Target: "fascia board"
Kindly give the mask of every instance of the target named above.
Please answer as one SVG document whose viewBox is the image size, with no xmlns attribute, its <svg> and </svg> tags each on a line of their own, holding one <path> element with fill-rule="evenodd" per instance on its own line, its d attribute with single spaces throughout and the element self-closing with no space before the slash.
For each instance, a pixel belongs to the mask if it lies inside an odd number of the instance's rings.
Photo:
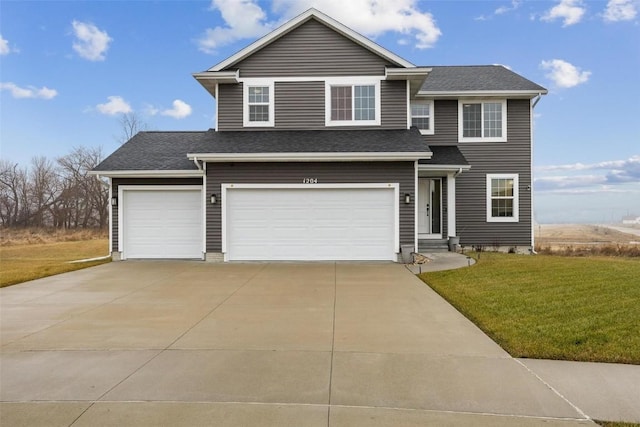
<svg viewBox="0 0 640 427">
<path fill-rule="evenodd" d="M 283 161 L 287 162 L 296 161 L 300 162 L 309 161 L 414 161 L 420 159 L 431 159 L 432 152 L 398 152 L 364 153 L 360 152 L 354 153 L 348 153 L 343 153 L 187 153 L 189 159 L 197 158 L 199 160 L 209 162 L 275 162 Z"/>
<path fill-rule="evenodd" d="M 467 171 L 471 169 L 471 165 L 443 165 L 435 164 L 431 165 L 419 164 L 418 166 L 418 170 L 434 170 L 457 171 L 461 169 L 464 171 Z"/>
<path fill-rule="evenodd" d="M 219 71 L 245 58 L 289 32 L 308 20 L 313 17 L 317 19 L 353 41 L 374 52 L 386 59 L 399 65 L 406 67 L 415 67 L 415 65 L 409 62 L 375 43 L 335 20 L 314 8 L 312 8 L 292 19 L 233 55 L 210 68 L 209 71 Z"/>
<path fill-rule="evenodd" d="M 204 175 L 204 172 L 199 170 L 122 170 L 100 171 L 95 171 L 89 171 L 89 175 L 95 175 L 115 178 L 120 177 L 152 178 L 175 177 L 200 177 Z"/>
<path fill-rule="evenodd" d="M 480 91 L 421 91 L 416 94 L 418 96 L 441 98 L 452 97 L 503 97 L 501 98 L 510 97 L 520 97 L 524 96 L 532 98 L 539 95 L 545 95 L 549 92 L 546 90 L 541 91 L 539 90 L 528 90 L 516 91 L 508 90 L 500 91 L 502 90 Z"/>
</svg>

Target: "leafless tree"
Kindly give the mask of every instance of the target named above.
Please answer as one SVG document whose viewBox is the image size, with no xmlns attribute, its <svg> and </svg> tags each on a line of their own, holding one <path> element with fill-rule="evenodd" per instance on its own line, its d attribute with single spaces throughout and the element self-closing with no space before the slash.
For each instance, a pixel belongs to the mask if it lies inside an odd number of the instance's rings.
<svg viewBox="0 0 640 427">
<path fill-rule="evenodd" d="M 120 126 L 120 135 L 116 138 L 121 145 L 125 143 L 138 133 L 138 132 L 148 130 L 148 124 L 141 120 L 138 114 L 134 112 L 124 113 L 120 116 L 119 122 Z"/>
</svg>

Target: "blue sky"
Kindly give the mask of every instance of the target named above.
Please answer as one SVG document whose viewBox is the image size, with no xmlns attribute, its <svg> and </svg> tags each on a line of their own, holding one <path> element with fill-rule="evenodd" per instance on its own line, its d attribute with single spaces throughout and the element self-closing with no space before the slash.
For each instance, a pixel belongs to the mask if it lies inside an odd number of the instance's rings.
<svg viewBox="0 0 640 427">
<path fill-rule="evenodd" d="M 122 132 L 118 119 L 123 112 L 135 112 L 150 130 L 202 130 L 214 127 L 215 101 L 190 75 L 208 69 L 288 19 L 313 6 L 417 65 L 503 64 L 550 90 L 535 109 L 535 177 L 536 217 L 539 222 L 612 222 L 628 214 L 640 214 L 640 0 L 450 1 L 379 0 L 374 6 L 367 0 L 275 0 L 271 2 L 249 0 L 177 1 L 0 1 L 0 153 L 3 158 L 26 166 L 33 156 L 44 155 L 54 160 L 78 146 L 101 147 L 106 155 L 117 149 Z"/>
</svg>

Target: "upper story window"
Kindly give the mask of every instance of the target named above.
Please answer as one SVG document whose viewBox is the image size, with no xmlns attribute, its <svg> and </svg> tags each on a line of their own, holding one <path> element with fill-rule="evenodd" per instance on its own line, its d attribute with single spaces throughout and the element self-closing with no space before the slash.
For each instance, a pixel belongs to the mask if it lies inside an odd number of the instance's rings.
<svg viewBox="0 0 640 427">
<path fill-rule="evenodd" d="M 459 141 L 464 142 L 475 142 L 479 141 L 490 142 L 503 142 L 507 140 L 507 123 L 506 100 L 461 100 L 459 103 L 459 115 L 458 119 L 459 127 Z"/>
<path fill-rule="evenodd" d="M 411 101 L 410 107 L 411 109 L 411 126 L 415 126 L 419 129 L 421 134 L 434 134 L 433 101 Z"/>
<path fill-rule="evenodd" d="M 244 96 L 244 116 L 243 120 L 244 126 L 255 126 L 270 127 L 274 126 L 274 101 L 273 84 L 269 85 L 258 85 L 244 84 L 243 88 Z"/>
<path fill-rule="evenodd" d="M 379 80 L 375 81 L 358 83 L 354 84 L 336 79 L 336 81 L 326 81 L 326 126 L 343 126 L 376 125 L 380 125 L 380 85 Z"/>
<path fill-rule="evenodd" d="M 518 206 L 519 202 L 518 185 L 518 174 L 487 174 L 487 222 L 518 222 Z"/>
</svg>

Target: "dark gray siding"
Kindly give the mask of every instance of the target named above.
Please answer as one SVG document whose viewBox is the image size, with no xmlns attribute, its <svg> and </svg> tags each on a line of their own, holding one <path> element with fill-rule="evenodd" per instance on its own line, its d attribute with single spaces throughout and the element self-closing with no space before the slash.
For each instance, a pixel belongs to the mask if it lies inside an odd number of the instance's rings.
<svg viewBox="0 0 640 427">
<path fill-rule="evenodd" d="M 312 81 L 308 82 L 275 82 L 275 127 L 267 128 L 243 128 L 243 100 L 242 85 L 220 85 L 219 90 L 218 111 L 218 130 L 281 130 L 319 130 L 326 129 L 325 124 L 325 81 Z M 406 83 L 402 81 L 382 81 L 380 89 L 381 95 L 381 126 L 356 127 L 352 126 L 344 127 L 329 127 L 333 130 L 342 128 L 349 129 L 406 129 L 407 121 L 406 94 Z"/>
<path fill-rule="evenodd" d="M 216 125 L 217 130 L 223 131 L 226 130 L 234 130 L 243 129 L 243 87 L 241 83 L 239 84 L 225 84 L 219 85 L 218 90 L 217 109 L 218 107 L 218 122 Z"/>
<path fill-rule="evenodd" d="M 360 75 L 384 75 L 385 67 L 392 64 L 375 54 L 315 20 L 312 19 L 243 60 L 226 69 L 240 69 L 240 77 L 307 76 L 337 76 Z"/>
<path fill-rule="evenodd" d="M 457 219 L 457 233 L 461 238 L 461 245 L 507 246 L 531 246 L 531 174 L 530 105 L 529 100 L 509 100 L 507 104 L 507 142 L 489 143 L 460 143 L 459 148 L 471 165 L 471 170 L 463 173 L 456 179 Z M 486 221 L 486 176 L 490 173 L 519 173 L 519 223 L 498 223 Z"/>
<path fill-rule="evenodd" d="M 290 183 L 301 184 L 304 177 L 313 177 L 318 179 L 318 183 L 399 183 L 400 211 L 400 244 L 414 244 L 414 162 L 354 162 L 318 163 L 303 163 L 207 163 L 207 192 L 221 194 L 221 184 L 226 183 Z M 207 203 L 207 252 L 221 252 L 221 202 L 214 205 Z M 404 204 L 404 193 L 411 193 L 412 204 Z"/>
<path fill-rule="evenodd" d="M 325 83 L 322 81 L 314 82 L 277 82 L 275 85 L 275 128 L 279 130 L 287 129 L 294 130 L 304 129 L 309 130 L 324 128 L 325 122 Z"/>
<path fill-rule="evenodd" d="M 458 144 L 458 100 L 434 100 L 434 134 L 426 136 L 426 139 L 429 144 L 438 145 L 443 145 Z"/>
<path fill-rule="evenodd" d="M 202 185 L 202 178 L 112 178 L 112 193 L 114 196 L 118 195 L 118 189 L 119 185 Z M 118 251 L 118 208 L 114 207 L 112 210 L 112 246 L 111 251 L 114 252 Z"/>
</svg>

